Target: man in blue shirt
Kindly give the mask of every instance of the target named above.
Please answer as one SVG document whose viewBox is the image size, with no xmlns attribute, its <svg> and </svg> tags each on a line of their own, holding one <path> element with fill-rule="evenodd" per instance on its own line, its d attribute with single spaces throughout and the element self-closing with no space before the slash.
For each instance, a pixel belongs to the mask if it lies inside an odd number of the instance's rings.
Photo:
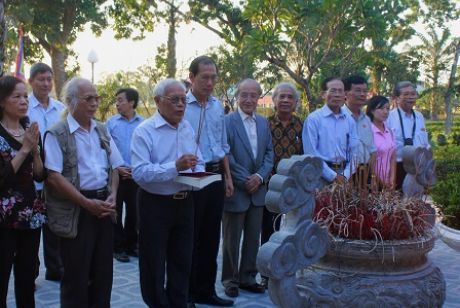
<svg viewBox="0 0 460 308">
<path fill-rule="evenodd" d="M 356 167 L 356 160 L 355 153 L 358 140 L 356 129 L 356 125 L 353 119 L 343 108 L 345 97 L 344 84 L 339 78 L 331 77 L 324 80 L 322 84 L 322 96 L 326 104 L 321 108 L 310 114 L 305 121 L 303 128 L 302 137 L 303 145 L 305 154 L 320 157 L 323 161 L 323 172 L 322 176 L 326 183 L 336 182 L 340 184 L 347 182 L 355 171 Z"/>
<path fill-rule="evenodd" d="M 187 107 L 185 113 L 185 119 L 189 121 L 195 131 L 197 143 L 206 163 L 206 171 L 222 174 L 224 180 L 213 183 L 199 191 L 193 193 L 195 209 L 195 233 L 193 261 L 190 283 L 190 306 L 193 306 L 193 302 L 217 306 L 233 306 L 233 301 L 218 297 L 215 290 L 215 283 L 217 271 L 217 264 L 216 260 L 218 253 L 220 237 L 220 228 L 225 194 L 230 197 L 233 192 L 233 184 L 227 155 L 230 149 L 228 144 L 222 103 L 216 98 L 211 95 L 218 76 L 217 68 L 212 58 L 205 56 L 200 56 L 193 60 L 189 69 L 189 76 L 191 83 L 191 88 L 187 94 Z"/>
<path fill-rule="evenodd" d="M 182 83 L 173 79 L 166 79 L 159 82 L 154 91 L 154 98 L 158 109 L 157 113 L 137 127 L 134 132 L 131 146 L 133 179 L 140 185 L 139 196 L 139 266 L 141 293 L 146 304 L 150 307 L 187 307 L 189 280 L 192 261 L 194 221 L 194 209 L 190 186 L 176 182 L 179 172 L 204 172 L 204 164 L 201 153 L 196 144 L 194 131 L 190 124 L 183 118 L 186 104 L 185 87 Z"/>
<path fill-rule="evenodd" d="M 118 187 L 116 208 L 117 214 L 117 221 L 114 227 L 114 255 L 115 259 L 121 262 L 129 262 L 129 255 L 136 257 L 138 256 L 137 249 L 138 240 L 137 225 L 136 197 L 138 188 L 137 184 L 133 181 L 131 173 L 131 161 L 130 152 L 131 138 L 134 130 L 144 119 L 135 112 L 139 98 L 138 92 L 134 89 L 130 88 L 122 88 L 116 92 L 116 106 L 119 113 L 110 118 L 107 122 L 107 128 L 122 156 L 124 161 L 124 165 L 118 168 L 119 178 L 119 187 Z M 125 203 L 125 220 L 122 224 L 123 210 L 123 203 Z"/>
<path fill-rule="evenodd" d="M 28 95 L 29 105 L 27 114 L 31 122 L 37 122 L 39 127 L 42 143 L 45 132 L 60 120 L 61 115 L 66 108 L 64 104 L 57 100 L 53 99 L 50 95 L 53 85 L 53 72 L 51 66 L 41 62 L 33 64 L 30 70 L 29 84 L 32 88 L 32 92 Z M 61 281 L 63 268 L 60 256 L 60 244 L 58 236 L 51 232 L 47 224 L 43 225 L 43 252 L 44 262 L 46 269 L 45 279 L 52 281 Z M 38 194 L 41 195 L 43 188 L 43 183 L 35 183 Z"/>
</svg>

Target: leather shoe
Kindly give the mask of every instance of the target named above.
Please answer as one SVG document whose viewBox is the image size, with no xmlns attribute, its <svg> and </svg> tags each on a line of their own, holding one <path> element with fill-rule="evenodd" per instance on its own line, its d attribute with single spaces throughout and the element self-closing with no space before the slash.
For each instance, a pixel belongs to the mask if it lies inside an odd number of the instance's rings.
<svg viewBox="0 0 460 308">
<path fill-rule="evenodd" d="M 114 257 L 117 261 L 125 263 L 130 261 L 129 258 L 129 257 L 125 252 L 121 252 L 119 253 L 114 253 Z"/>
<path fill-rule="evenodd" d="M 225 294 L 230 297 L 234 297 L 233 298 L 238 296 L 239 295 L 239 291 L 237 287 L 235 286 L 228 286 L 226 287 L 225 288 Z"/>
<path fill-rule="evenodd" d="M 126 254 L 129 256 L 138 258 L 139 256 L 138 250 L 137 248 L 135 249 L 131 249 L 126 251 Z"/>
<path fill-rule="evenodd" d="M 197 297 L 194 301 L 199 304 L 204 304 L 216 306 L 228 307 L 233 306 L 234 302 L 231 300 L 229 300 L 221 298 L 215 294 L 211 294 L 213 295 Z"/>
<path fill-rule="evenodd" d="M 269 281 L 268 277 L 262 277 L 261 280 L 260 285 L 264 287 L 266 290 L 268 287 L 268 279 Z"/>
<path fill-rule="evenodd" d="M 45 274 L 45 279 L 49 281 L 54 281 L 58 282 L 61 281 L 62 277 L 62 273 L 60 272 L 56 272 L 47 270 Z"/>
<path fill-rule="evenodd" d="M 256 283 L 249 285 L 240 284 L 239 287 L 241 289 L 249 292 L 256 293 L 264 293 L 265 291 L 265 287 L 260 284 Z"/>
</svg>

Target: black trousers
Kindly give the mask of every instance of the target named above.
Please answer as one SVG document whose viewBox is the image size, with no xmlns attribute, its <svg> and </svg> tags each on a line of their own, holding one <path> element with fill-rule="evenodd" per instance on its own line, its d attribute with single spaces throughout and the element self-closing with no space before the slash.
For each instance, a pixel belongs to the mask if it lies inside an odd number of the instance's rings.
<svg viewBox="0 0 460 308">
<path fill-rule="evenodd" d="M 12 267 L 14 274 L 15 293 L 16 305 L 19 308 L 31 308 L 35 307 L 34 292 L 36 261 L 38 257 L 38 253 L 40 242 L 40 229 L 28 230 L 21 230 L 4 228 L 0 228 L 0 308 L 6 308 L 6 302 L 9 280 Z"/>
<path fill-rule="evenodd" d="M 402 190 L 402 185 L 406 175 L 407 174 L 403 166 L 403 162 L 397 162 L 396 167 L 396 178 L 395 189 L 398 190 Z"/>
<path fill-rule="evenodd" d="M 113 224 L 110 217 L 99 218 L 91 214 L 85 210 L 81 209 L 78 225 L 78 232 L 76 238 L 73 239 L 61 238 L 61 256 L 64 268 L 64 273 L 61 283 L 61 307 L 65 308 L 70 307 L 80 308 L 83 307 L 90 307 L 99 308 L 110 307 L 110 303 L 113 275 Z"/>
<path fill-rule="evenodd" d="M 193 248 L 193 232 L 194 222 L 193 218 L 194 212 L 193 201 L 190 195 L 185 199 L 176 200 L 169 196 L 163 196 L 140 190 L 139 197 L 139 266 L 141 291 L 144 302 L 150 307 L 166 307 L 183 308 L 187 306 L 190 273 Z M 165 269 L 166 273 L 166 287 L 165 284 Z"/>
<path fill-rule="evenodd" d="M 215 284 L 217 272 L 217 259 L 219 247 L 221 230 L 221 223 L 225 192 L 224 181 L 219 181 L 211 184 L 199 191 L 194 191 L 193 196 L 195 211 L 194 246 L 192 268 L 190 279 L 190 295 L 192 302 L 194 298 L 205 297 L 215 294 Z"/>
<path fill-rule="evenodd" d="M 53 275 L 60 275 L 63 271 L 63 267 L 60 255 L 60 238 L 50 230 L 47 224 L 45 224 L 42 229 L 43 237 L 43 252 L 44 262 L 46 269 L 47 273 L 51 273 Z"/>
<path fill-rule="evenodd" d="M 116 212 L 117 210 L 117 221 L 114 227 L 114 252 L 120 252 L 133 250 L 137 248 L 138 242 L 137 210 L 137 195 L 138 185 L 131 179 L 122 179 L 121 176 L 117 193 Z M 123 203 L 125 203 L 125 217 L 124 224 L 122 223 L 123 215 Z"/>
</svg>

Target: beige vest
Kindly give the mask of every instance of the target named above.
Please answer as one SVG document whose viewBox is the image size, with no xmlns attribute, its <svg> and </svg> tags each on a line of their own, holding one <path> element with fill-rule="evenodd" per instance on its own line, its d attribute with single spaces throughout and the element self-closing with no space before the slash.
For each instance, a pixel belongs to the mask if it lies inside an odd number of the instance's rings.
<svg viewBox="0 0 460 308">
<path fill-rule="evenodd" d="M 45 180 L 44 193 L 48 219 L 48 226 L 57 236 L 68 238 L 75 238 L 78 232 L 77 228 L 80 211 L 80 206 L 74 204 L 64 196 L 53 190 L 47 185 Z M 79 191 L 78 160 L 75 136 L 71 134 L 67 120 L 65 119 L 57 123 L 46 132 L 44 139 L 46 138 L 46 134 L 51 133 L 56 137 L 62 151 L 63 159 L 63 166 L 62 175 L 67 180 Z M 108 187 L 109 193 L 111 186 L 111 175 L 112 171 L 109 158 L 111 153 L 110 144 L 110 138 L 107 132 L 105 125 L 97 121 L 96 131 L 100 139 L 102 148 L 106 151 L 109 163 L 109 172 Z"/>
</svg>

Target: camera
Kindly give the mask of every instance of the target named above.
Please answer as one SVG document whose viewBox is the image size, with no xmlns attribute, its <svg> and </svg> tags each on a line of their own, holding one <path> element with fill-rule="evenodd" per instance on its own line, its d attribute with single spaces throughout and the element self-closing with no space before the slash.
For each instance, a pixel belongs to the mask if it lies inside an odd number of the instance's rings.
<svg viewBox="0 0 460 308">
<path fill-rule="evenodd" d="M 404 146 L 412 146 L 413 144 L 413 139 L 411 138 L 405 138 L 404 141 Z"/>
</svg>

